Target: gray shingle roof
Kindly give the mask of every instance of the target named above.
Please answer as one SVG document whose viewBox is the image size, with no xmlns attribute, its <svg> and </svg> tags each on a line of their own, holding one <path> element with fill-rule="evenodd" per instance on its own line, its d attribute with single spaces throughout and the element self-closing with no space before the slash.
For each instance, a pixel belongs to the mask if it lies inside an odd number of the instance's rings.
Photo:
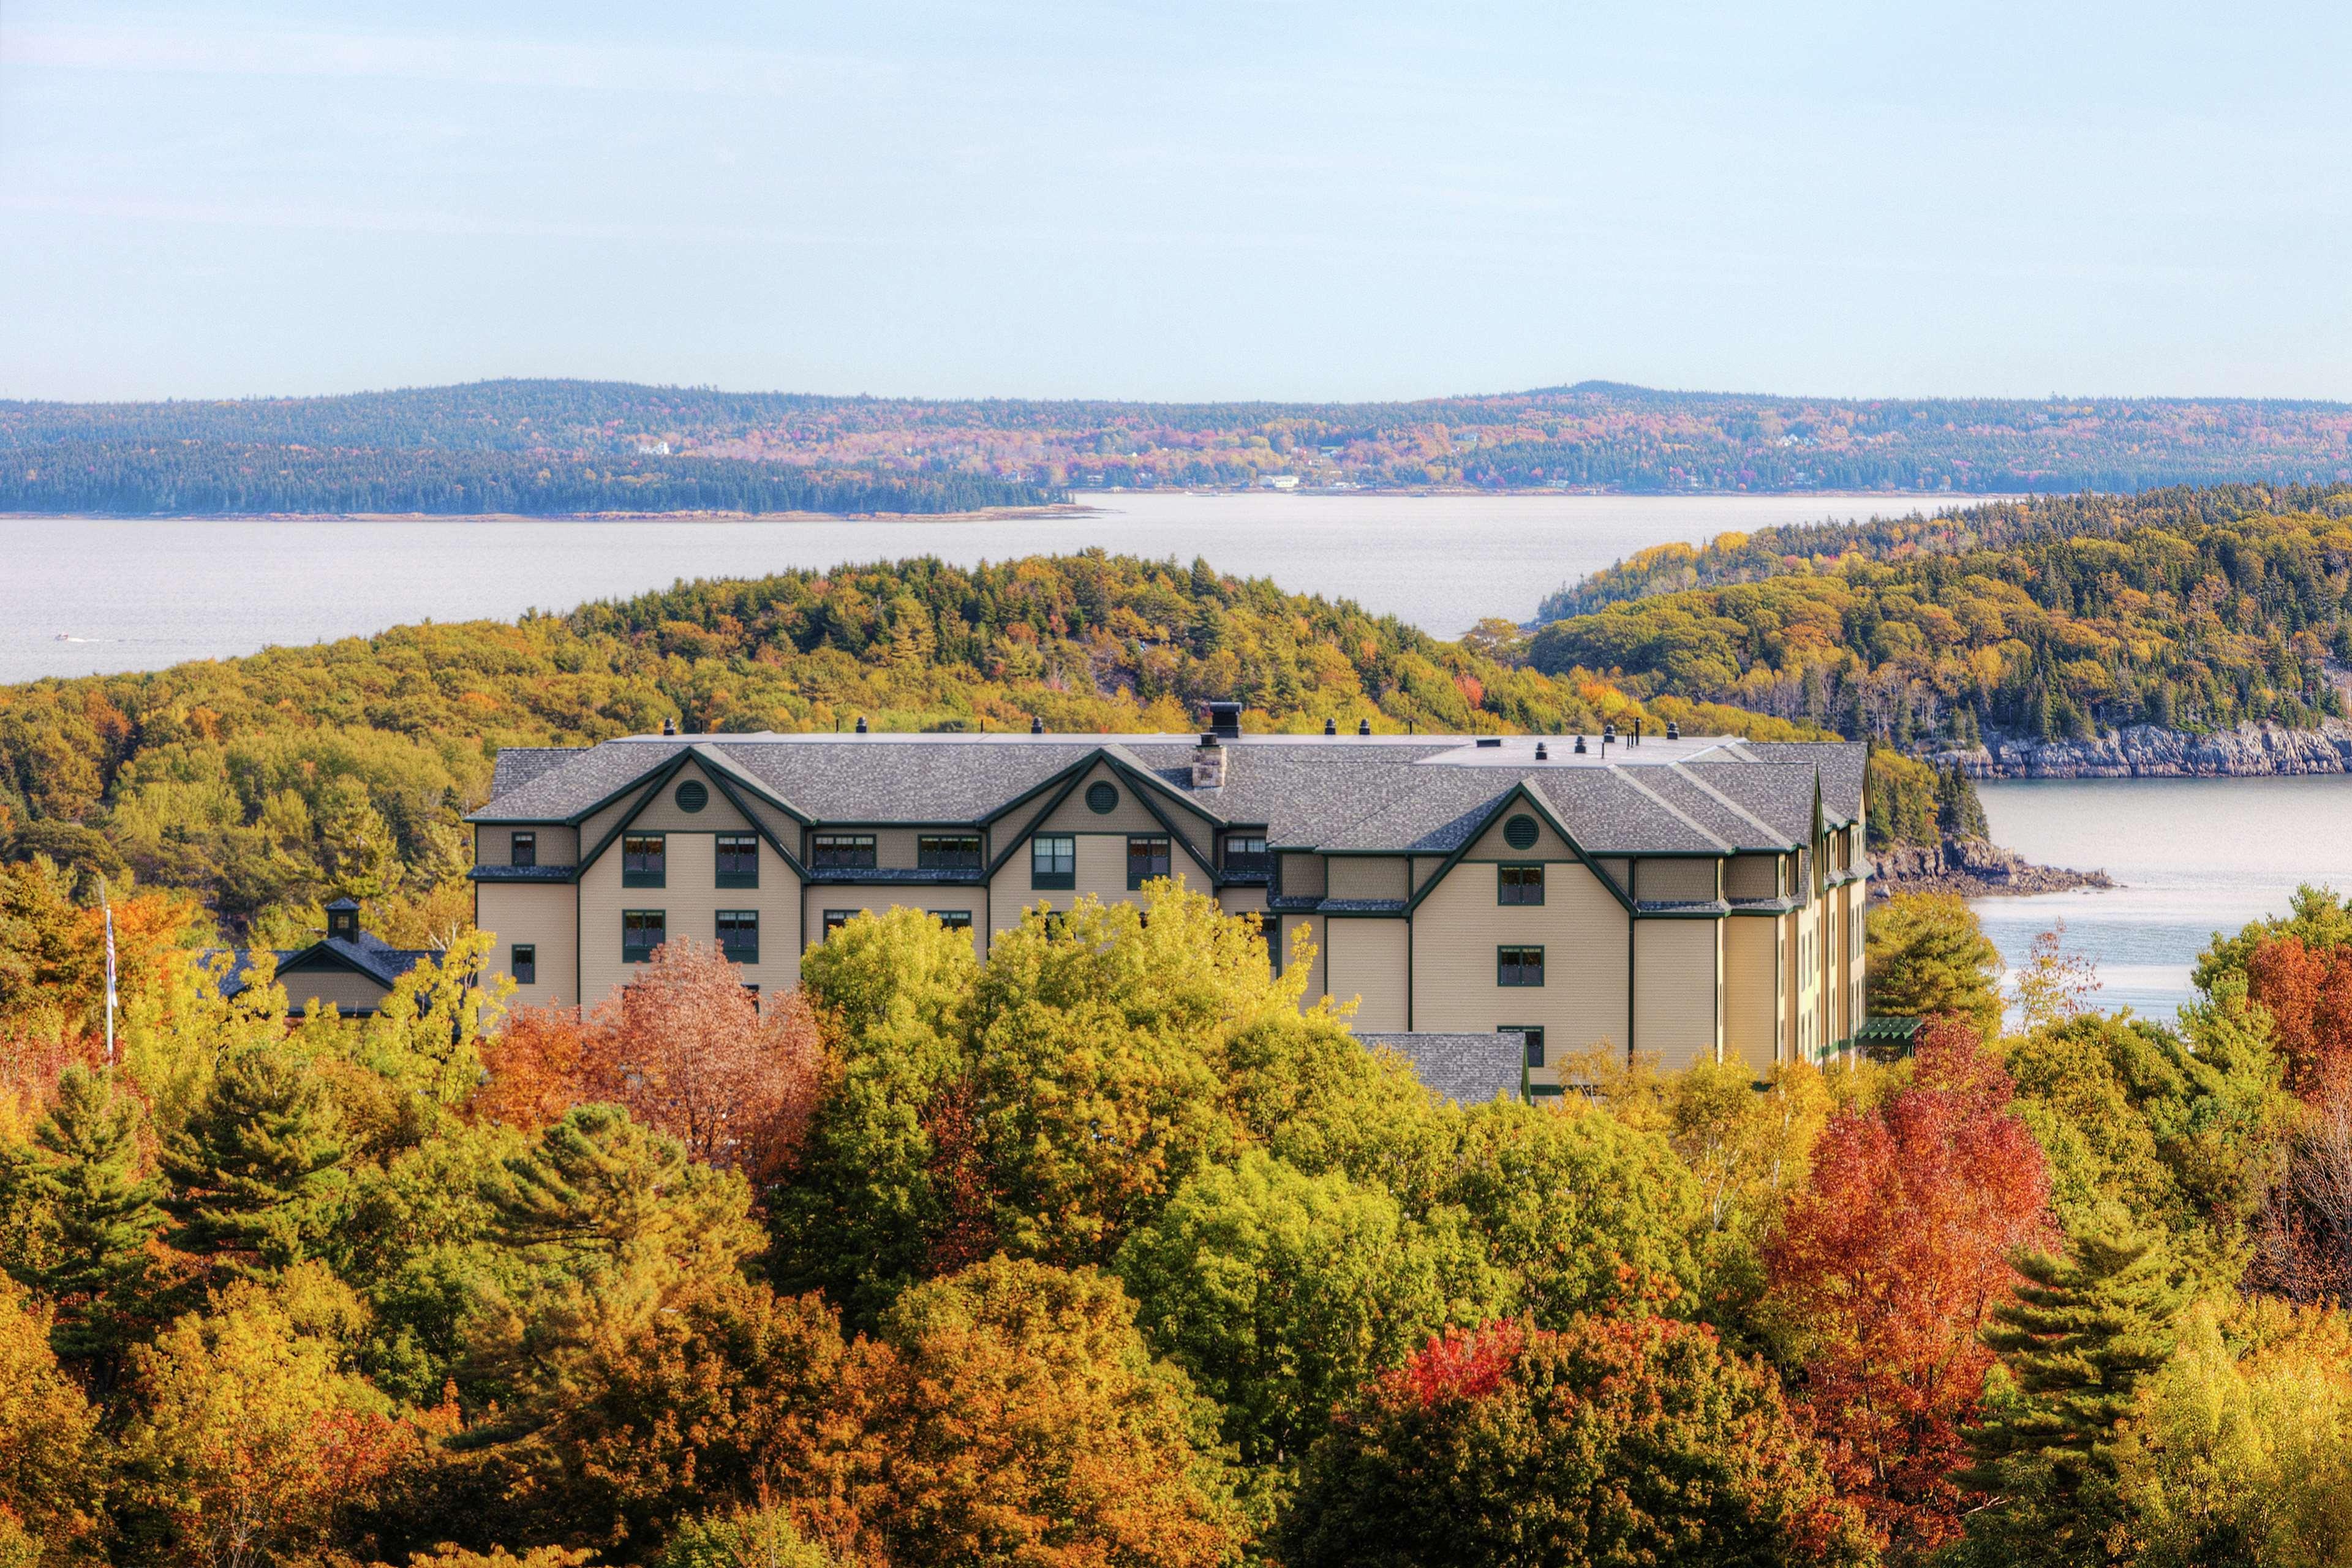
<svg viewBox="0 0 2352 1568">
<path fill-rule="evenodd" d="M 1518 1095 L 1525 1060 L 1525 1036 L 1514 1030 L 1486 1034 L 1394 1033 L 1360 1034 L 1358 1037 L 1368 1048 L 1391 1049 L 1410 1061 L 1423 1086 L 1445 1098 L 1468 1106 Z"/>
<path fill-rule="evenodd" d="M 234 995 L 245 989 L 247 975 L 260 952 L 272 951 L 281 975 L 292 962 L 311 955 L 331 955 L 389 987 L 423 961 L 439 962 L 444 956 L 443 950 L 405 950 L 394 948 L 363 931 L 354 939 L 327 937 L 309 947 L 296 950 L 234 950 L 234 963 L 223 985 L 224 994 Z"/>
<path fill-rule="evenodd" d="M 1097 754 L 1108 754 L 1227 823 L 1264 826 L 1274 846 L 1444 855 L 1465 845 L 1514 788 L 1528 786 L 1577 841 L 1591 854 L 1726 853 L 1738 848 L 1786 848 L 1809 839 L 1816 774 L 1832 816 L 1859 809 L 1864 748 L 1855 745 L 1756 744 L 1714 741 L 1658 742 L 1579 756 L 1560 742 L 1538 763 L 1533 738 L 1515 737 L 1497 747 L 1474 746 L 1467 738 L 1248 737 L 1228 743 L 1223 786 L 1198 792 L 1191 784 L 1191 737 L 760 735 L 635 738 L 579 750 L 540 748 L 500 756 L 496 795 L 473 819 L 568 821 L 618 795 L 688 748 L 703 748 L 716 767 L 740 774 L 816 821 L 835 823 L 960 823 L 985 821 Z"/>
</svg>

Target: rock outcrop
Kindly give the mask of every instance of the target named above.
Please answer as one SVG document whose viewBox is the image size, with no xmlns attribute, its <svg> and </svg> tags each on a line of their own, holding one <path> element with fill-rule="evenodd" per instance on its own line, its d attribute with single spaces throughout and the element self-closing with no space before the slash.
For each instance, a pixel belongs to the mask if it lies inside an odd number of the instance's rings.
<svg viewBox="0 0 2352 1568">
<path fill-rule="evenodd" d="M 1935 752 L 1931 760 L 1941 768 L 1956 763 L 1974 777 L 1999 778 L 2217 777 L 2341 774 L 2352 772 L 2352 723 L 2330 718 L 2315 729 L 2295 730 L 2267 724 L 2247 724 L 2231 731 L 2189 733 L 2136 724 L 2091 740 L 2042 742 L 2008 737 L 1989 737 L 1986 745 L 1974 750 Z"/>
<path fill-rule="evenodd" d="M 1909 892 L 1949 892 L 1970 898 L 2008 895 L 2020 896 L 2116 885 L 2104 871 L 2082 871 L 2033 865 L 2014 852 L 1980 838 L 1948 839 L 1936 846 L 1897 846 L 1875 851 L 1871 886 L 1874 898 Z"/>
</svg>

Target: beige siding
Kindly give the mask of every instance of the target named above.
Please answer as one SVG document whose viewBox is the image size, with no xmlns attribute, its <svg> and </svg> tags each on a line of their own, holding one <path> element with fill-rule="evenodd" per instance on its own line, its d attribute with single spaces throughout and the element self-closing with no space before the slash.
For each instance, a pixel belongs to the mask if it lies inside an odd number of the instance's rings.
<svg viewBox="0 0 2352 1568">
<path fill-rule="evenodd" d="M 1602 872 L 1621 889 L 1630 896 L 1632 882 L 1631 862 L 1622 858 L 1606 858 L 1596 861 Z"/>
<path fill-rule="evenodd" d="M 1634 922 L 1635 1049 L 1655 1057 L 1664 1069 L 1674 1070 L 1716 1057 L 1718 1041 L 1717 1021 L 1721 922 L 1710 920 L 1646 920 Z"/>
<path fill-rule="evenodd" d="M 1284 896 L 1294 898 L 1319 898 L 1326 895 L 1327 882 L 1324 858 L 1320 855 L 1308 853 L 1286 853 L 1280 857 L 1279 881 Z"/>
<path fill-rule="evenodd" d="M 1338 1002 L 1359 1001 L 1353 1026 L 1360 1031 L 1394 1032 L 1408 1029 L 1408 983 L 1411 926 L 1402 919 L 1331 919 L 1327 921 L 1328 990 Z"/>
<path fill-rule="evenodd" d="M 710 773 L 690 761 L 659 788 L 644 811 L 629 822 L 630 832 L 685 832 L 700 833 L 749 831 L 752 825 L 723 795 Z M 701 810 L 688 813 L 677 805 L 677 792 L 689 779 L 704 784 L 708 801 Z"/>
<path fill-rule="evenodd" d="M 1605 1045 L 1621 1051 L 1627 1045 L 1629 921 L 1614 896 L 1580 861 L 1554 861 L 1546 868 L 1546 902 L 1538 906 L 1498 906 L 1493 865 L 1460 862 L 1424 896 L 1412 921 L 1413 1028 L 1424 1031 L 1486 1032 L 1506 1025 L 1543 1026 L 1551 1059 Z M 1540 989 L 1496 984 L 1496 947 L 1507 944 L 1542 945 L 1546 951 L 1546 984 Z"/>
<path fill-rule="evenodd" d="M 636 966 L 621 961 L 622 912 L 630 909 L 659 909 L 666 912 L 666 938 L 709 944 L 716 941 L 716 913 L 719 909 L 760 910 L 760 963 L 743 966 L 743 980 L 766 991 L 785 989 L 797 982 L 802 936 L 800 888 L 786 863 L 766 844 L 761 847 L 761 886 L 753 890 L 716 887 L 714 831 L 671 832 L 667 836 L 665 887 L 653 889 L 623 887 L 619 840 L 580 873 L 580 998 L 591 1006 L 635 977 Z"/>
<path fill-rule="evenodd" d="M 1258 885 L 1235 885 L 1218 889 L 1215 901 L 1223 912 L 1233 915 L 1254 913 L 1263 914 L 1267 907 L 1266 890 Z"/>
<path fill-rule="evenodd" d="M 1420 857 L 1411 861 L 1412 891 L 1417 894 L 1445 863 L 1442 857 Z"/>
<path fill-rule="evenodd" d="M 1711 858 L 1641 858 L 1635 864 L 1636 898 L 1640 900 L 1701 900 L 1717 898 L 1717 861 Z"/>
<path fill-rule="evenodd" d="M 1301 1000 L 1303 1005 L 1311 1006 L 1330 992 L 1326 921 L 1320 917 L 1286 915 L 1281 917 L 1281 948 L 1284 963 L 1287 967 L 1297 932 L 1304 929 L 1317 950 Z"/>
<path fill-rule="evenodd" d="M 1409 894 L 1408 864 L 1404 858 L 1393 857 L 1335 856 L 1328 859 L 1328 896 L 1336 899 L 1404 900 Z"/>
<path fill-rule="evenodd" d="M 331 1004 L 346 1015 L 377 1009 L 389 989 L 373 978 L 347 970 L 323 966 L 318 968 L 279 972 L 278 978 L 286 994 L 289 1009 L 296 1013 L 305 1012 L 311 1003 Z"/>
<path fill-rule="evenodd" d="M 1465 853 L 1465 858 L 1490 860 L 1551 860 L 1574 858 L 1575 851 L 1555 832 L 1542 816 L 1520 801 L 1516 801 L 1496 823 L 1476 839 Z M 1532 817 L 1538 825 L 1538 834 L 1536 843 L 1527 849 L 1513 848 L 1508 843 L 1505 833 L 1511 819 L 1523 815 Z"/>
<path fill-rule="evenodd" d="M 1141 803 L 1129 782 L 1107 766 L 1098 765 L 1088 771 L 1037 831 L 1085 833 L 1162 833 L 1168 831 Z M 1118 800 L 1110 813 L 1097 814 L 1087 804 L 1086 795 L 1095 783 L 1109 783 L 1117 793 Z M 1195 830 L 1192 823 L 1181 821 L 1174 813 L 1168 813 L 1166 803 L 1154 801 L 1189 833 Z"/>
<path fill-rule="evenodd" d="M 575 862 L 578 852 L 577 829 L 558 823 L 519 827 L 504 825 L 486 825 L 476 827 L 477 865 L 512 865 L 511 840 L 516 831 L 536 834 L 535 863 L 541 866 L 569 866 Z"/>
<path fill-rule="evenodd" d="M 493 973 L 506 973 L 513 945 L 519 942 L 536 947 L 536 980 L 532 985 L 519 987 L 512 999 L 514 1005 L 542 1005 L 578 1003 L 581 999 L 575 967 L 577 955 L 577 891 L 571 883 L 485 883 L 478 885 L 478 925 L 497 938 L 489 962 Z"/>
<path fill-rule="evenodd" d="M 1740 1060 L 1759 1073 L 1777 1059 L 1777 1017 L 1779 989 L 1776 959 L 1776 920 L 1759 917 L 1728 919 L 1722 926 L 1725 981 L 1724 1048 L 1725 1058 Z"/>
<path fill-rule="evenodd" d="M 851 885 L 812 884 L 805 889 L 805 945 L 823 942 L 824 912 L 835 910 L 865 910 L 879 913 L 899 907 L 935 910 L 965 910 L 970 913 L 976 956 L 985 957 L 992 919 L 988 888 L 975 884 L 926 887 L 899 884 Z M 1003 924 L 1017 924 L 1019 911 L 1016 907 Z"/>
<path fill-rule="evenodd" d="M 1768 855 L 1741 855 L 1729 859 L 1725 869 L 1725 889 L 1727 898 L 1745 900 L 1766 900 L 1778 896 L 1778 857 Z"/>
</svg>

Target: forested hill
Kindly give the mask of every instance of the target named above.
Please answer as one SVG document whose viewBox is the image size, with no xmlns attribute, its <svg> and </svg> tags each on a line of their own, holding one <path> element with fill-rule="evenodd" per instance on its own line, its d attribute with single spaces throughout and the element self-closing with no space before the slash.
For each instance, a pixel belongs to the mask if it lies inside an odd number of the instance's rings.
<svg viewBox="0 0 2352 1568">
<path fill-rule="evenodd" d="M 1607 383 L 1397 403 L 1152 403 L 845 397 L 549 380 L 518 380 L 325 397 L 92 405 L 0 402 L 0 510 L 223 511 L 268 510 L 935 510 L 1038 501 L 1087 488 L 1248 485 L 1279 475 L 1313 486 L 1706 493 L 1843 489 L 1981 493 L 2116 490 L 2231 479 L 2292 485 L 2352 479 L 2352 405 L 2238 399 L 1862 400 L 1659 391 Z"/>
<path fill-rule="evenodd" d="M 1823 723 L 1847 735 L 1972 744 L 1985 731 L 2082 739 L 2130 722 L 2195 731 L 2272 719 L 2298 728 L 2345 712 L 2352 664 L 2352 484 L 2318 488 L 2220 487 L 1987 505 L 1943 516 L 1723 534 L 1702 550 L 1673 544 L 1646 551 L 1552 597 L 1530 653 L 1538 668 L 1601 670 L 1633 695 L 1668 694 Z"/>
<path fill-rule="evenodd" d="M 1240 698 L 1255 728 L 1313 729 L 1369 720 L 1377 731 L 1588 731 L 1641 711 L 1697 729 L 1788 738 L 1809 732 L 1732 709 L 1632 703 L 1599 681 L 1527 668 L 1522 637 L 1499 621 L 1457 644 L 1438 641 L 1391 618 L 1213 571 L 1092 553 L 964 571 L 929 560 L 698 584 L 521 622 L 410 626 L 376 636 L 163 670 L 0 688 L 0 861 L 46 856 L 81 878 L 98 872 L 196 890 L 228 925 L 270 933 L 318 924 L 317 903 L 341 891 L 368 899 L 380 930 L 413 944 L 470 910 L 460 814 L 484 799 L 496 751 L 506 744 L 583 742 L 655 729 L 675 715 L 689 731 L 846 729 L 863 716 L 877 730 L 1026 729 L 1034 714 L 1064 731 L 1181 731 L 1197 725 L 1204 700 Z"/>
</svg>

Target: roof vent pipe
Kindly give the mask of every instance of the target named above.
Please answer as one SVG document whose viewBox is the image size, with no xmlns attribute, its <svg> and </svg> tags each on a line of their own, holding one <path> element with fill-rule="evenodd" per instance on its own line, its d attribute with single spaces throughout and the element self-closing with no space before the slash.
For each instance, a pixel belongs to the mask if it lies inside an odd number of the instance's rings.
<svg viewBox="0 0 2352 1568">
<path fill-rule="evenodd" d="M 1573 750 L 1575 754 L 1588 754 L 1588 749 L 1584 736 L 1580 732 L 1575 738 Z"/>
<path fill-rule="evenodd" d="M 1357 732 L 1360 736 L 1370 736 L 1372 732 L 1369 718 L 1360 718 Z"/>
<path fill-rule="evenodd" d="M 1041 715 L 1034 715 L 1029 731 L 1034 735 L 1042 735 L 1045 731 Z"/>
<path fill-rule="evenodd" d="M 1669 721 L 1667 725 L 1666 737 L 1669 741 L 1677 741 L 1681 738 L 1678 721 Z"/>
<path fill-rule="evenodd" d="M 868 732 L 868 725 L 866 718 L 861 714 L 857 719 L 855 728 L 857 734 L 865 734 Z"/>
<path fill-rule="evenodd" d="M 1337 734 L 1336 719 L 1327 717 L 1324 732 L 1328 736 L 1333 736 Z"/>
<path fill-rule="evenodd" d="M 1548 750 L 1545 742 L 1538 741 L 1535 749 L 1535 760 L 1539 762 L 1548 761 Z"/>
<path fill-rule="evenodd" d="M 1206 706 L 1210 720 L 1209 729 L 1216 735 L 1224 738 L 1238 738 L 1241 733 L 1241 719 L 1244 706 L 1240 701 L 1219 700 L 1208 702 Z"/>
<path fill-rule="evenodd" d="M 663 723 L 662 733 L 666 736 L 675 736 L 677 732 L 675 718 L 666 716 Z"/>
</svg>

